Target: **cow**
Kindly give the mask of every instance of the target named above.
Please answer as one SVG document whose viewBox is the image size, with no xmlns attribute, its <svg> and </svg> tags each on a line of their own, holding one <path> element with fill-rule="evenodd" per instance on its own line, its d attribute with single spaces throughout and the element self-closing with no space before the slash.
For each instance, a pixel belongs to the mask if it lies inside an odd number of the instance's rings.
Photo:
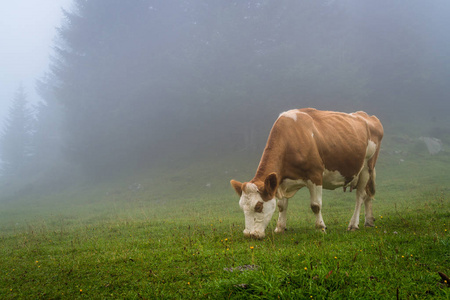
<svg viewBox="0 0 450 300">
<path fill-rule="evenodd" d="M 362 204 L 365 203 L 365 226 L 374 227 L 374 220 L 371 203 L 375 193 L 375 166 L 379 153 L 384 130 L 378 118 L 361 111 L 350 114 L 330 111 L 322 111 L 311 108 L 291 110 L 281 113 L 272 128 L 254 178 L 248 182 L 242 183 L 231 179 L 231 185 L 240 197 L 239 204 L 245 214 L 245 236 L 262 239 L 277 206 L 280 211 L 275 231 L 280 234 L 286 230 L 286 216 L 289 199 L 300 189 L 306 186 L 310 194 L 310 206 L 315 216 L 315 227 L 325 232 L 326 226 L 322 217 L 322 189 L 334 190 L 339 187 L 352 190 L 356 188 L 356 206 L 348 227 L 349 232 L 359 229 L 359 217 Z"/>
</svg>

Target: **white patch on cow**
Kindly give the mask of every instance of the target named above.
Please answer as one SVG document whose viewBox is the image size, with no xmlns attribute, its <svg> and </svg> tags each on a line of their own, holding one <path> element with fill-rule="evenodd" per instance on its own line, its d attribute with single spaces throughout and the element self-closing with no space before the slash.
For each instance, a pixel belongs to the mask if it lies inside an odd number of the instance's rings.
<svg viewBox="0 0 450 300">
<path fill-rule="evenodd" d="M 294 109 L 295 110 L 290 110 L 282 113 L 279 115 L 279 119 L 281 117 L 285 117 L 293 119 L 295 121 L 297 121 L 297 115 L 299 112 L 298 110 Z"/>
<path fill-rule="evenodd" d="M 291 198 L 298 190 L 307 185 L 307 183 L 303 180 L 302 179 L 294 180 L 286 178 L 281 183 L 278 188 L 276 196 L 278 199 L 287 198 Z"/>
<path fill-rule="evenodd" d="M 275 198 L 268 201 L 264 201 L 259 193 L 256 185 L 251 183 L 247 183 L 239 201 L 239 206 L 243 209 L 245 217 L 245 225 L 244 236 L 252 236 L 258 238 L 263 238 L 265 235 L 265 230 L 267 226 L 271 219 L 276 207 L 276 202 Z M 256 212 L 255 207 L 259 202 L 263 202 L 263 207 L 262 212 Z"/>
<path fill-rule="evenodd" d="M 368 144 L 366 151 L 366 159 L 370 159 L 375 153 L 377 149 L 377 147 L 376 143 L 370 140 L 369 139 Z"/>
<path fill-rule="evenodd" d="M 333 171 L 325 170 L 323 173 L 323 188 L 330 190 L 333 190 L 339 187 L 341 187 L 345 185 L 345 177 L 341 175 L 342 174 L 338 171 Z"/>
<path fill-rule="evenodd" d="M 256 185 L 252 183 L 247 183 L 246 186 L 246 191 L 249 193 L 253 193 L 258 192 L 258 189 Z"/>
</svg>

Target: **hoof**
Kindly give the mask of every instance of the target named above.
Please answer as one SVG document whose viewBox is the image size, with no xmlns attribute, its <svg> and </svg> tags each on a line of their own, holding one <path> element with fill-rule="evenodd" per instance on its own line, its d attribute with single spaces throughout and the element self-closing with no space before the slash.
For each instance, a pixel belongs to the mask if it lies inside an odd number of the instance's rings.
<svg viewBox="0 0 450 300">
<path fill-rule="evenodd" d="M 281 228 L 277 227 L 274 231 L 276 233 L 281 234 L 279 233 L 283 233 L 288 229 L 284 228 Z"/>
<path fill-rule="evenodd" d="M 365 227 L 373 227 L 375 226 L 374 221 L 375 223 L 375 218 L 370 218 L 366 220 L 365 223 Z"/>
<path fill-rule="evenodd" d="M 359 230 L 359 227 L 351 226 L 350 225 L 347 229 L 347 231 L 354 231 Z"/>
</svg>

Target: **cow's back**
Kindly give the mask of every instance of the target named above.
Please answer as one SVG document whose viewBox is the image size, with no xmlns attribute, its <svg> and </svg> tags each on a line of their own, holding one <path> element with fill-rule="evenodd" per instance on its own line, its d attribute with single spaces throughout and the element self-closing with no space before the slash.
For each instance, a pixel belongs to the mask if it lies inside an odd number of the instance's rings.
<svg viewBox="0 0 450 300">
<path fill-rule="evenodd" d="M 282 120 L 278 120 L 279 123 L 277 127 L 283 127 L 290 136 L 286 136 L 288 153 L 292 153 L 288 164 L 294 164 L 287 168 L 288 173 L 297 173 L 301 169 L 311 171 L 307 173 L 315 173 L 313 169 L 320 173 L 325 170 L 332 171 L 337 171 L 350 181 L 362 168 L 370 141 L 374 143 L 379 147 L 382 136 L 382 125 L 376 117 L 367 115 L 365 112 L 358 112 L 350 114 L 328 111 L 321 111 L 310 108 L 295 110 L 281 115 L 287 117 Z M 295 119 L 291 118 L 296 111 Z"/>
<path fill-rule="evenodd" d="M 313 139 L 311 142 L 316 144 L 317 150 L 326 170 L 333 171 L 338 171 L 345 177 L 350 179 L 360 170 L 363 164 L 371 134 L 370 126 L 366 120 L 368 116 L 363 116 L 362 113 L 348 114 L 336 112 L 320 111 L 313 109 L 303 109 L 299 111 L 305 113 L 312 118 L 313 126 L 312 131 Z M 298 130 L 303 131 L 302 125 L 298 123 Z"/>
</svg>

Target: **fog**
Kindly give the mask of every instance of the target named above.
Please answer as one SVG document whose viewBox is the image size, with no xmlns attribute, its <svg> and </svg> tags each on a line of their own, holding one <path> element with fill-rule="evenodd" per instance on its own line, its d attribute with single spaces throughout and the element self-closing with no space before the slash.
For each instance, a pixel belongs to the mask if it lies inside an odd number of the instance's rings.
<svg viewBox="0 0 450 300">
<path fill-rule="evenodd" d="M 0 12 L 0 34 L 1 38 L 0 57 L 0 124 L 3 125 L 4 120 L 7 116 L 9 107 L 13 99 L 15 92 L 21 84 L 25 88 L 28 102 L 32 105 L 36 104 L 41 100 L 34 90 L 36 79 L 43 75 L 49 64 L 49 55 L 53 46 L 53 40 L 57 32 L 56 29 L 61 23 L 62 13 L 61 7 L 68 7 L 70 0 L 60 0 L 56 1 L 50 0 L 32 1 L 22 0 L 3 2 Z"/>
<path fill-rule="evenodd" d="M 62 22 L 55 37 L 48 72 L 38 78 L 36 90 L 43 102 L 32 112 L 25 108 L 28 100 L 24 92 L 17 90 L 0 139 L 0 157 L 3 162 L 1 184 L 9 194 L 43 192 L 67 185 L 77 179 L 96 180 L 110 175 L 149 168 L 157 162 L 183 158 L 195 161 L 207 156 L 239 155 L 243 152 L 260 155 L 270 128 L 280 112 L 294 108 L 309 107 L 350 112 L 361 110 L 378 116 L 388 130 L 401 130 L 419 135 L 448 134 L 450 59 L 450 3 L 444 0 L 372 1 L 344 0 L 296 1 L 168 1 L 74 0 L 70 8 L 64 12 Z"/>
</svg>

